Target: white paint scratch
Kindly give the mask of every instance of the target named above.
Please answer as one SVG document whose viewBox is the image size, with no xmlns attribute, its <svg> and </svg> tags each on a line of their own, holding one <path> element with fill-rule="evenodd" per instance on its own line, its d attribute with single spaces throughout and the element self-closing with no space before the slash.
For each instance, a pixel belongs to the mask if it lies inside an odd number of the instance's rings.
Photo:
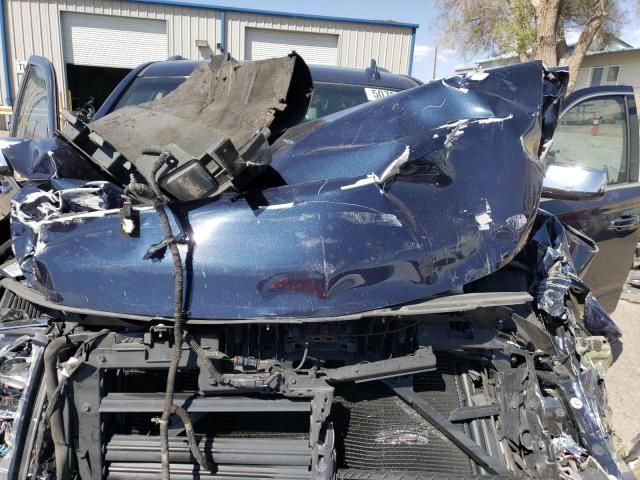
<svg viewBox="0 0 640 480">
<path fill-rule="evenodd" d="M 465 77 L 466 78 L 472 81 L 481 81 L 485 79 L 490 75 L 486 72 L 481 70 L 477 70 L 473 72 L 471 72 L 466 74 Z"/>
<path fill-rule="evenodd" d="M 484 200 L 485 204 L 484 211 L 475 215 L 475 219 L 479 227 L 479 231 L 484 231 L 489 230 L 493 221 L 491 215 L 491 209 L 489 204 L 487 200 Z"/>
<path fill-rule="evenodd" d="M 483 124 L 500 123 L 513 118 L 513 114 L 510 114 L 506 117 L 497 117 L 481 119 L 473 121 L 471 122 L 474 123 Z"/>
<path fill-rule="evenodd" d="M 345 185 L 340 187 L 341 190 L 348 190 L 356 188 L 359 188 L 368 185 L 376 183 L 376 176 L 373 174 L 371 174 L 366 177 L 362 179 L 360 179 L 355 182 L 351 184 Z"/>
<path fill-rule="evenodd" d="M 396 158 L 390 162 L 380 176 L 379 176 L 374 173 L 367 175 L 367 177 L 360 179 L 351 184 L 340 186 L 341 190 L 347 190 L 361 187 L 373 184 L 377 184 L 382 185 L 400 173 L 401 166 L 409 160 L 410 154 L 410 147 L 406 146 L 403 152 Z"/>
<path fill-rule="evenodd" d="M 261 206 L 260 208 L 266 210 L 279 210 L 292 208 L 294 205 L 293 201 L 288 203 L 278 204 L 265 206 Z"/>
</svg>

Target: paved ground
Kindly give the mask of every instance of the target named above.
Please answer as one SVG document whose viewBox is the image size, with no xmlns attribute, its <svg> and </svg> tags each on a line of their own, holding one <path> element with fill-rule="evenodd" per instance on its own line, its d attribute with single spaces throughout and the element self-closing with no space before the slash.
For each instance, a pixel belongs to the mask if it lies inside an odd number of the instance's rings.
<svg viewBox="0 0 640 480">
<path fill-rule="evenodd" d="M 624 347 L 621 355 L 608 371 L 606 381 L 610 405 L 613 411 L 613 421 L 616 431 L 628 448 L 633 437 L 640 432 L 640 416 L 638 412 L 638 405 L 640 401 L 640 289 L 636 292 L 630 291 L 623 295 L 614 314 L 613 318 L 623 331 L 623 343 Z M 640 276 L 640 272 L 635 274 Z"/>
</svg>

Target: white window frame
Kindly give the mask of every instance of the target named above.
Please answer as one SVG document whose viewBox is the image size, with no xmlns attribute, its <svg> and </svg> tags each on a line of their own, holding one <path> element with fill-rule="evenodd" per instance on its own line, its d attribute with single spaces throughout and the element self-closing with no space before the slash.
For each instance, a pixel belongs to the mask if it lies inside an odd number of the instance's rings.
<svg viewBox="0 0 640 480">
<path fill-rule="evenodd" d="M 610 83 L 607 79 L 605 85 L 618 85 L 619 83 L 620 71 L 622 67 L 622 65 L 608 65 L 606 71 L 606 78 L 608 79 L 609 70 L 612 68 L 616 68 L 616 66 L 618 70 L 617 73 L 615 83 Z"/>
<path fill-rule="evenodd" d="M 592 86 L 591 84 L 592 82 L 594 70 L 599 68 L 603 70 L 603 74 L 601 79 L 601 83 L 597 86 L 618 85 L 619 83 L 620 72 L 622 68 L 622 64 L 614 64 L 612 65 L 600 65 L 594 66 L 589 68 L 589 73 L 588 86 Z M 615 83 L 607 81 L 608 74 L 610 68 L 614 68 L 616 67 L 618 68 L 618 72 Z"/>
</svg>

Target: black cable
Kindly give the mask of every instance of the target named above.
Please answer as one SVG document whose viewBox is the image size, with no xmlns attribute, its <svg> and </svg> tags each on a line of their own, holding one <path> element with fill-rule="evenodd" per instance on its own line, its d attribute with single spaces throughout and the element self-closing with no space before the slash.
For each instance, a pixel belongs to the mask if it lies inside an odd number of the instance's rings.
<svg viewBox="0 0 640 480">
<path fill-rule="evenodd" d="M 304 365 L 307 359 L 308 355 L 308 345 L 306 345 L 304 350 L 302 358 L 298 366 L 293 369 L 293 371 L 297 371 L 301 369 Z"/>
<path fill-rule="evenodd" d="M 153 165 L 150 177 L 151 189 L 154 193 L 153 206 L 159 217 L 161 226 L 165 236 L 165 241 L 171 254 L 175 274 L 174 295 L 174 342 L 171 362 L 168 370 L 162 416 L 160 420 L 160 433 L 162 476 L 162 480 L 170 480 L 170 469 L 168 427 L 169 420 L 174 408 L 175 381 L 180 360 L 182 355 L 183 333 L 183 307 L 184 273 L 180 253 L 172 231 L 169 219 L 165 209 L 166 199 L 159 187 L 156 180 L 157 173 L 166 163 L 170 156 L 168 153 L 161 153 Z"/>
<path fill-rule="evenodd" d="M 156 178 L 160 169 L 172 159 L 171 154 L 154 150 L 143 152 L 158 155 L 158 159 L 154 162 L 149 180 L 150 186 L 136 182 L 135 176 L 131 176 L 131 182 L 125 189 L 125 194 L 152 200 L 154 208 L 159 218 L 165 238 L 162 243 L 168 247 L 172 257 L 175 276 L 174 293 L 174 342 L 171 362 L 167 375 L 166 388 L 162 415 L 159 422 L 160 434 L 162 472 L 161 476 L 162 480 L 170 480 L 170 465 L 168 431 L 170 417 L 173 413 L 178 416 L 184 424 L 189 447 L 194 457 L 202 468 L 210 470 L 208 463 L 198 447 L 193 430 L 193 426 L 187 411 L 179 406 L 174 405 L 175 382 L 178 368 L 182 355 L 182 345 L 185 338 L 183 330 L 184 313 L 183 308 L 184 284 L 184 271 L 180 254 L 165 207 L 167 199 L 158 185 Z M 192 350 L 197 353 L 207 353 L 192 339 L 187 339 Z M 210 373 L 218 373 L 209 360 Z"/>
<path fill-rule="evenodd" d="M 224 383 L 224 375 L 218 371 L 215 367 L 212 362 L 212 358 L 194 339 L 187 335 L 187 341 L 190 347 L 194 353 L 201 358 L 204 364 L 205 364 L 210 375 L 216 382 L 220 384 Z"/>
<path fill-rule="evenodd" d="M 193 425 L 187 411 L 181 407 L 173 405 L 170 413 L 176 414 L 182 421 L 184 425 L 189 447 L 192 454 L 195 459 L 201 467 L 206 470 L 211 470 L 206 459 L 198 447 L 194 432 Z"/>
<path fill-rule="evenodd" d="M 168 248 L 171 254 L 175 276 L 174 291 L 174 330 L 174 342 L 171 362 L 168 369 L 164 402 L 162 415 L 159 422 L 161 453 L 161 480 L 170 480 L 170 469 L 168 427 L 170 416 L 175 413 L 183 417 L 183 423 L 191 425 L 187 412 L 183 410 L 179 414 L 174 405 L 175 382 L 179 364 L 182 354 L 184 312 L 183 314 L 184 273 L 181 256 L 171 226 L 165 207 L 168 200 L 164 195 L 157 184 L 156 177 L 160 169 L 170 160 L 171 156 L 169 152 L 153 152 L 158 155 L 158 159 L 154 162 L 149 180 L 150 186 L 136 182 L 136 180 L 132 175 L 130 184 L 125 188 L 125 194 L 152 200 L 154 209 L 159 217 L 161 227 L 165 236 L 164 243 Z M 192 450 L 198 447 L 189 440 L 189 445 Z"/>
</svg>

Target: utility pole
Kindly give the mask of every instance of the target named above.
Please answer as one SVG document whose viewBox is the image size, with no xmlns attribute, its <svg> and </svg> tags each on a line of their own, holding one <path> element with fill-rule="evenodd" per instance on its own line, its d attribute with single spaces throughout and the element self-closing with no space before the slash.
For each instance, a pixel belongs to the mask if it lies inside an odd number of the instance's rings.
<svg viewBox="0 0 640 480">
<path fill-rule="evenodd" d="M 436 44 L 434 51 L 433 71 L 433 74 L 432 79 L 435 80 L 436 78 L 437 59 L 438 50 L 438 46 Z"/>
</svg>

